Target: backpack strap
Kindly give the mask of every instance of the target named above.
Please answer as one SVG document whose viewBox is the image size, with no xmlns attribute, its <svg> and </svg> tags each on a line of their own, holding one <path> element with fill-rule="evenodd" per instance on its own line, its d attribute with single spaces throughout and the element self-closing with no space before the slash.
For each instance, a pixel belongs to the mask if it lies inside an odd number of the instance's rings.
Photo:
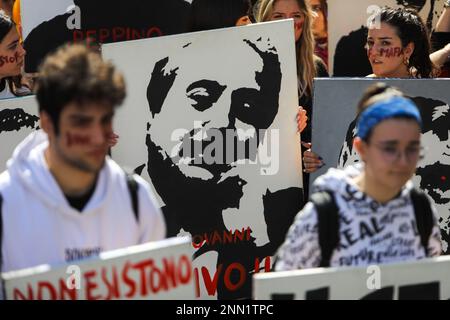
<svg viewBox="0 0 450 320">
<path fill-rule="evenodd" d="M 424 247 L 426 255 L 428 255 L 428 244 L 431 234 L 434 222 L 433 219 L 433 214 L 430 203 L 427 196 L 423 191 L 416 188 L 411 189 L 411 198 L 414 210 L 416 222 L 417 229 L 420 236 L 422 246 Z"/>
<path fill-rule="evenodd" d="M 332 193 L 328 191 L 321 191 L 311 194 L 310 200 L 314 205 L 317 212 L 318 222 L 318 227 L 319 243 L 321 250 L 321 258 L 320 267 L 329 267 L 332 254 L 334 250 L 338 246 L 340 241 L 339 226 L 339 211 Z"/>
<path fill-rule="evenodd" d="M 130 193 L 131 203 L 134 215 L 137 222 L 138 224 L 139 222 L 139 208 L 138 189 L 139 185 L 133 176 L 134 175 L 127 172 L 126 173 L 126 179 L 129 192 Z"/>
</svg>

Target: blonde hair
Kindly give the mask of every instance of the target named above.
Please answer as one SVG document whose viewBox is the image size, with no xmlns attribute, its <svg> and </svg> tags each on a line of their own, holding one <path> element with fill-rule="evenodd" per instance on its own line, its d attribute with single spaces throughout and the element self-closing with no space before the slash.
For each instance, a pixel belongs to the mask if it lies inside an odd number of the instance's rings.
<svg viewBox="0 0 450 320">
<path fill-rule="evenodd" d="M 299 91 L 301 95 L 305 94 L 311 96 L 313 89 L 313 79 L 317 76 L 316 64 L 316 60 L 321 60 L 314 53 L 315 43 L 312 28 L 313 16 L 314 14 L 309 3 L 304 0 L 296 0 L 299 6 L 301 11 L 305 18 L 302 33 L 300 39 L 296 42 L 297 72 L 299 83 Z M 269 21 L 275 4 L 278 0 L 258 0 L 256 18 L 257 22 L 262 22 Z"/>
</svg>

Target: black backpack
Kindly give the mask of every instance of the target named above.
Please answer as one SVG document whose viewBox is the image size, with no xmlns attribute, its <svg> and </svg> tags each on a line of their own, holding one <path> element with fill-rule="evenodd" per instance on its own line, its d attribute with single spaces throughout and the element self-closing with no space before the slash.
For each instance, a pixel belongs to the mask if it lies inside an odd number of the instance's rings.
<svg viewBox="0 0 450 320">
<path fill-rule="evenodd" d="M 334 250 L 340 244 L 339 223 L 339 211 L 335 201 L 333 193 L 329 191 L 322 191 L 311 194 L 310 200 L 314 205 L 317 211 L 318 225 L 319 243 L 322 255 L 320 265 L 320 267 L 329 267 L 332 254 Z M 432 211 L 430 203 L 427 197 L 423 191 L 413 188 L 411 191 L 411 197 L 415 214 L 417 229 L 420 235 L 421 243 L 424 248 L 426 253 L 428 253 L 428 243 L 432 230 L 434 224 Z"/>
<path fill-rule="evenodd" d="M 138 224 L 139 222 L 139 209 L 138 188 L 139 186 L 136 180 L 134 179 L 133 174 L 126 172 L 126 179 L 128 188 L 130 195 L 131 203 L 133 211 L 133 213 L 137 222 Z M 1 273 L 2 265 L 2 250 L 3 230 L 2 210 L 2 206 L 3 198 L 1 194 L 0 193 L 0 271 Z"/>
</svg>

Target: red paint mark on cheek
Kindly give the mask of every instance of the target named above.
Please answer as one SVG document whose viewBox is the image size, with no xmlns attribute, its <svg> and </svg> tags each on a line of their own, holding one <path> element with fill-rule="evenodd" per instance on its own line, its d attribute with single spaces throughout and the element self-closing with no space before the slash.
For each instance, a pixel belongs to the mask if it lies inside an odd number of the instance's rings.
<svg viewBox="0 0 450 320">
<path fill-rule="evenodd" d="M 14 56 L 0 56 L 0 67 L 4 66 L 6 64 L 13 63 L 17 63 L 18 59 L 18 53 L 16 52 Z"/>
<path fill-rule="evenodd" d="M 390 58 L 394 57 L 398 57 L 401 55 L 402 51 L 400 47 L 390 47 L 392 48 L 388 48 L 384 49 L 385 48 L 380 49 L 380 56 L 383 57 Z"/>
<path fill-rule="evenodd" d="M 301 21 L 296 21 L 295 24 L 295 28 L 297 29 L 301 29 L 303 26 L 304 22 L 303 20 Z"/>
<path fill-rule="evenodd" d="M 17 57 L 15 56 L 13 57 L 9 57 L 9 61 L 10 63 L 14 63 L 17 62 Z"/>
<path fill-rule="evenodd" d="M 66 134 L 67 147 L 71 147 L 79 145 L 88 145 L 90 142 L 90 137 L 82 135 L 74 134 L 69 132 L 69 133 Z"/>
</svg>

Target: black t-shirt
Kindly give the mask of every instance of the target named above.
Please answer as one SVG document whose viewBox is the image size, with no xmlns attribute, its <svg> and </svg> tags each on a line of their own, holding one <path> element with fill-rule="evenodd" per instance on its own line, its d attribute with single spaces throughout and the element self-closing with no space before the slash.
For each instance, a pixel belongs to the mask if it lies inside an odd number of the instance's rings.
<svg viewBox="0 0 450 320">
<path fill-rule="evenodd" d="M 431 46 L 432 52 L 436 51 L 443 48 L 446 45 L 450 42 L 450 32 L 439 32 L 433 31 L 431 37 Z"/>
<path fill-rule="evenodd" d="M 65 196 L 69 203 L 71 207 L 72 207 L 77 210 L 81 213 L 81 212 L 84 208 L 92 196 L 95 190 L 96 184 L 96 180 L 95 182 L 91 188 L 84 194 L 79 196 L 70 196 L 66 194 L 65 195 Z"/>
<path fill-rule="evenodd" d="M 433 31 L 431 37 L 431 43 L 432 51 L 434 52 L 443 48 L 449 43 L 450 43 L 450 32 L 437 32 Z M 450 62 L 448 59 L 447 61 L 442 68 L 440 77 L 449 77 L 450 75 Z"/>
</svg>

